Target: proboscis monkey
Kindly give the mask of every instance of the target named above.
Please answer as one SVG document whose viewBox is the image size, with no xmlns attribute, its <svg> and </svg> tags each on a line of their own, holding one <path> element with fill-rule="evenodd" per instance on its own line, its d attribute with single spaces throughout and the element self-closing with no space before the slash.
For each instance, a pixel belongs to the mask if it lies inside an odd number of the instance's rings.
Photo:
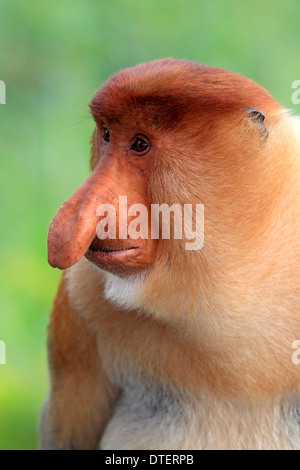
<svg viewBox="0 0 300 470">
<path fill-rule="evenodd" d="M 292 362 L 292 343 L 300 337 L 300 122 L 283 108 L 259 85 L 241 76 L 185 60 L 163 59 L 122 70 L 106 82 L 93 98 L 90 106 L 96 125 L 92 140 L 91 175 L 61 207 L 51 223 L 48 240 L 49 262 L 64 271 L 51 315 L 48 343 L 51 389 L 43 408 L 40 427 L 42 448 L 73 449 L 300 449 L 300 367 Z M 126 211 L 119 201 L 126 196 L 128 208 L 135 204 L 143 205 L 149 213 L 146 224 L 150 231 L 152 205 L 204 205 L 204 243 L 200 250 L 186 250 L 186 233 L 180 238 L 131 237 L 128 228 L 139 214 Z M 114 207 L 116 219 L 116 237 L 100 238 L 96 229 L 108 212 L 97 212 L 100 207 Z M 175 230 L 175 216 L 170 218 Z"/>
</svg>

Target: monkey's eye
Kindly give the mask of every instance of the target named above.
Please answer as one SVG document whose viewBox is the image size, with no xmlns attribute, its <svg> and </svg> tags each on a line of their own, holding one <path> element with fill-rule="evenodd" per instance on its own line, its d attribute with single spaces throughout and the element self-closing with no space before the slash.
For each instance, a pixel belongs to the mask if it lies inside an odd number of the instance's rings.
<svg viewBox="0 0 300 470">
<path fill-rule="evenodd" d="M 102 131 L 102 135 L 103 139 L 105 142 L 109 142 L 110 138 L 109 140 L 110 134 L 107 128 L 103 126 Z"/>
<path fill-rule="evenodd" d="M 138 153 L 145 153 L 150 147 L 149 143 L 143 138 L 139 136 L 138 135 L 135 139 L 134 143 L 130 146 L 130 150 L 132 150 Z"/>
</svg>

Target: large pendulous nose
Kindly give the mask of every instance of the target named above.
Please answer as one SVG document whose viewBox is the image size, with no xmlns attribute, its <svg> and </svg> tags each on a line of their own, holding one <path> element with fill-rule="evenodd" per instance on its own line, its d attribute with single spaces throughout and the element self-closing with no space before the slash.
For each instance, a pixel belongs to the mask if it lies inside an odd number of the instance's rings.
<svg viewBox="0 0 300 470">
<path fill-rule="evenodd" d="M 70 198 L 65 201 L 54 217 L 50 225 L 48 235 L 48 260 L 50 265 L 62 269 L 67 269 L 80 260 L 87 250 L 96 234 L 96 229 L 99 218 L 96 214 L 97 207 L 104 202 L 110 202 L 104 200 L 105 192 L 108 197 L 105 181 L 106 176 L 96 169 L 90 176 L 73 194 Z"/>
</svg>

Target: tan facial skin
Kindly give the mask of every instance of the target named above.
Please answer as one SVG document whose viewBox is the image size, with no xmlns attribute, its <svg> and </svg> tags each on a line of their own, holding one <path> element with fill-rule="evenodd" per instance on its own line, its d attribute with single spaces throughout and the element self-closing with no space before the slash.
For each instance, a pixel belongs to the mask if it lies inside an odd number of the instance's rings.
<svg viewBox="0 0 300 470">
<path fill-rule="evenodd" d="M 155 261 L 157 241 L 150 238 L 133 240 L 128 235 L 127 239 L 119 239 L 119 196 L 127 196 L 128 207 L 137 203 L 150 207 L 147 198 L 147 169 L 148 161 L 151 156 L 151 142 L 144 136 L 135 136 L 130 140 L 119 136 L 116 132 L 111 134 L 106 126 L 98 127 L 94 134 L 94 153 L 93 157 L 96 162 L 92 173 L 87 179 L 62 206 L 55 216 L 50 226 L 48 238 L 48 258 L 51 266 L 66 270 L 84 256 L 99 267 L 120 275 L 129 274 L 149 266 Z M 110 239 L 100 240 L 96 234 L 96 228 L 100 218 L 96 214 L 97 207 L 101 204 L 112 204 L 116 210 L 116 239 Z M 134 217 L 127 216 L 127 228 Z"/>
</svg>

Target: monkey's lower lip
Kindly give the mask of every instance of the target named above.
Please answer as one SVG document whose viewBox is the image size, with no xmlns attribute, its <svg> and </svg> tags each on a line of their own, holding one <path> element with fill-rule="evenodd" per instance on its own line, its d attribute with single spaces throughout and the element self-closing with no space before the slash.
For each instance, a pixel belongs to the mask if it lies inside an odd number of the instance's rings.
<svg viewBox="0 0 300 470">
<path fill-rule="evenodd" d="M 85 257 L 90 261 L 102 264 L 112 263 L 115 261 L 120 261 L 125 260 L 131 256 L 136 254 L 136 252 L 139 248 L 135 246 L 132 247 L 111 249 L 106 247 L 96 247 L 91 245 L 85 254 Z"/>
</svg>

